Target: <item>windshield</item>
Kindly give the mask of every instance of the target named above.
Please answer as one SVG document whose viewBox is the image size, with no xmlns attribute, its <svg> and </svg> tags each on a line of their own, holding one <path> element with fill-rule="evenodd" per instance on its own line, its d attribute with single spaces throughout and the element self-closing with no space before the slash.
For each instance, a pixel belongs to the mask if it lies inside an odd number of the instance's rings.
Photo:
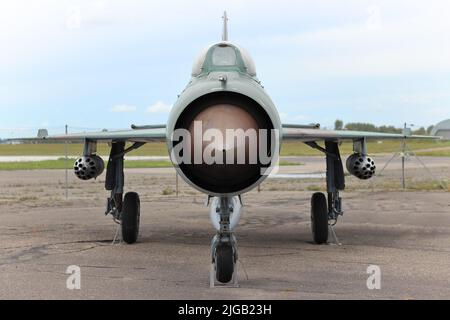
<svg viewBox="0 0 450 320">
<path fill-rule="evenodd" d="M 219 66 L 232 66 L 236 65 L 236 59 L 237 61 L 236 53 L 234 48 L 229 46 L 217 46 L 214 50 L 212 57 L 212 61 L 214 65 Z"/>
</svg>

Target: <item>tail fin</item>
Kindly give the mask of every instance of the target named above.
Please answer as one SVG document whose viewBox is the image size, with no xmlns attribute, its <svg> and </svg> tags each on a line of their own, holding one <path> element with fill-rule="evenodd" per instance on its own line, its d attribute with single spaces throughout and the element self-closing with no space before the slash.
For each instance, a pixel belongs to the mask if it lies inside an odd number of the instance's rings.
<svg viewBox="0 0 450 320">
<path fill-rule="evenodd" d="M 223 28 L 222 41 L 228 41 L 228 20 L 227 13 L 228 12 L 224 11 L 224 14 L 222 18 L 223 20 Z"/>
</svg>

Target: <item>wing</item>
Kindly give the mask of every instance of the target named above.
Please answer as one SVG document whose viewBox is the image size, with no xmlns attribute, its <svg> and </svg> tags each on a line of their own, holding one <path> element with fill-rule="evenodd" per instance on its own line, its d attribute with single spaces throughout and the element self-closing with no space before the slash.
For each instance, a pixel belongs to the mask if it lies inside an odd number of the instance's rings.
<svg viewBox="0 0 450 320">
<path fill-rule="evenodd" d="M 335 130 L 312 129 L 308 128 L 302 128 L 291 125 L 283 125 L 282 130 L 282 135 L 284 140 L 297 140 L 305 142 L 311 142 L 323 140 L 329 141 L 350 140 L 357 140 L 365 138 L 368 139 L 430 139 L 441 139 L 441 137 L 416 135 L 395 134 L 385 133 L 371 132 L 357 131 Z"/>
<path fill-rule="evenodd" d="M 44 141 L 56 141 L 54 142 L 62 141 L 75 142 L 92 141 L 105 142 L 118 141 L 139 142 L 166 141 L 166 125 L 157 125 L 155 126 L 145 126 L 143 127 L 131 126 L 135 129 L 127 130 L 109 131 L 78 133 L 63 135 L 47 136 L 32 138 L 23 138 L 9 139 L 9 141 L 37 141 L 35 142 Z"/>
</svg>

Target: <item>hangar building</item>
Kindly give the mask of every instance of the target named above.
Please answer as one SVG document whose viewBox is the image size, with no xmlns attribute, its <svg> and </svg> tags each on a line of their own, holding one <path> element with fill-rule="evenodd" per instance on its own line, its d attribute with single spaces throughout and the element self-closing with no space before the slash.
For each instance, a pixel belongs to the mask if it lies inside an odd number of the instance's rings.
<svg viewBox="0 0 450 320">
<path fill-rule="evenodd" d="M 444 139 L 449 140 L 450 140 L 450 119 L 449 119 L 441 122 L 436 125 L 431 132 L 431 135 L 438 136 L 442 136 Z"/>
</svg>

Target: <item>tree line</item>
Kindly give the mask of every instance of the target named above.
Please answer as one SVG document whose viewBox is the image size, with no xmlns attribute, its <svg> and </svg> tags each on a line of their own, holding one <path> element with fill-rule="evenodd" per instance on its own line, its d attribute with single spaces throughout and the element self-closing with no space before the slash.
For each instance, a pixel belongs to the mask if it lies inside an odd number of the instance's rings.
<svg viewBox="0 0 450 320">
<path fill-rule="evenodd" d="M 340 130 L 365 131 L 373 132 L 390 133 L 402 133 L 404 128 L 397 128 L 391 125 L 387 125 L 377 126 L 373 124 L 369 123 L 362 123 L 358 122 L 348 123 L 344 126 L 344 122 L 339 119 L 335 121 L 335 130 Z M 423 127 L 417 128 L 419 129 L 412 130 L 412 133 L 418 135 L 425 135 L 430 134 L 434 126 L 432 125 L 427 128 Z"/>
</svg>

